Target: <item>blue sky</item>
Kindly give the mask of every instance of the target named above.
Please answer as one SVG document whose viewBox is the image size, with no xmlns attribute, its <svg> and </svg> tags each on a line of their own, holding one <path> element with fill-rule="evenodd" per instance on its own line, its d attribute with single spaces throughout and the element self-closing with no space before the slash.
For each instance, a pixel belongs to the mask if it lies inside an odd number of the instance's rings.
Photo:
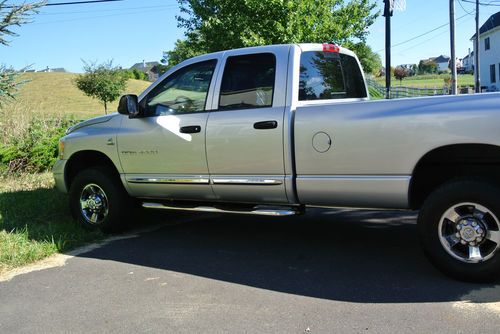
<svg viewBox="0 0 500 334">
<path fill-rule="evenodd" d="M 175 16 L 179 14 L 177 0 L 125 0 L 120 2 L 85 5 L 57 6 L 44 7 L 35 18 L 33 23 L 14 29 L 21 36 L 12 38 L 10 47 L 1 47 L 0 63 L 19 68 L 32 64 L 34 69 L 42 69 L 46 67 L 63 67 L 72 72 L 82 72 L 82 59 L 100 62 L 113 59 L 115 64 L 128 68 L 136 62 L 160 60 L 163 51 L 173 48 L 175 40 L 183 37 L 183 31 L 177 27 Z M 406 41 L 449 22 L 449 0 L 407 0 L 406 11 L 394 13 L 392 20 L 392 37 L 393 45 Z M 393 47 L 393 65 L 405 63 L 417 63 L 421 59 L 443 54 L 450 56 L 449 27 L 445 26 L 431 33 L 398 46 Z M 458 57 L 464 57 L 472 44 L 469 40 L 475 30 L 474 15 L 470 15 L 465 12 L 473 13 L 475 5 L 461 1 L 465 11 L 456 0 L 456 49 Z M 384 58 L 384 18 L 380 17 L 374 25 L 370 27 L 368 44 Z M 480 20 L 481 24 L 492 14 L 500 10 L 500 6 L 482 6 L 480 10 Z M 383 0 L 377 0 L 378 6 L 383 7 Z M 48 2 L 61 2 L 64 0 L 52 0 Z M 19 3 L 22 1 L 12 1 L 9 3 Z"/>
</svg>

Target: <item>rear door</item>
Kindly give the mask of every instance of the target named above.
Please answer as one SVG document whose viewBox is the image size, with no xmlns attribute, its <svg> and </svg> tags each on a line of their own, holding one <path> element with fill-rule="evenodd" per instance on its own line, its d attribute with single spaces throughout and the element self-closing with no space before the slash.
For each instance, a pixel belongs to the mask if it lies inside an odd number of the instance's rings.
<svg viewBox="0 0 500 334">
<path fill-rule="evenodd" d="M 231 51 L 226 52 L 221 64 L 222 68 L 216 84 L 214 98 L 207 126 L 207 158 L 213 189 L 217 199 L 224 201 L 286 203 L 283 140 L 283 124 L 285 107 L 286 77 L 288 61 L 289 46 L 280 46 Z"/>
</svg>

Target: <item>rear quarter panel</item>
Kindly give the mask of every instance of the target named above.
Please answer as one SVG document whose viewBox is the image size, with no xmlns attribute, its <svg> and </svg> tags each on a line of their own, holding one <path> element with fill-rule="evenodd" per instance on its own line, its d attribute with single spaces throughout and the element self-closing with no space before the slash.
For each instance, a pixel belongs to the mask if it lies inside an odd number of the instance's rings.
<svg viewBox="0 0 500 334">
<path fill-rule="evenodd" d="M 408 189 L 413 170 L 421 157 L 433 149 L 450 144 L 473 143 L 500 145 L 500 93 L 479 95 L 434 97 L 394 100 L 348 102 L 339 102 L 320 104 L 299 103 L 295 113 L 295 154 L 298 196 L 301 203 L 313 205 L 406 208 L 408 205 Z M 319 153 L 313 148 L 312 139 L 317 132 L 325 132 L 331 137 L 331 147 L 327 152 Z"/>
</svg>

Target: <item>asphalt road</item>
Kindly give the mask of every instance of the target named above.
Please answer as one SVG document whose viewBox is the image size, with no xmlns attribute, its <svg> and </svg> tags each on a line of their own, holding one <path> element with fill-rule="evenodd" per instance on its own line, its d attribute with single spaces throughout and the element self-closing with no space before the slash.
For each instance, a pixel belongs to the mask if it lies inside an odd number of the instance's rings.
<svg viewBox="0 0 500 334">
<path fill-rule="evenodd" d="M 443 276 L 428 263 L 420 250 L 416 236 L 415 216 L 404 212 L 387 212 L 316 209 L 303 216 L 284 218 L 209 214 L 155 215 L 154 220 L 159 226 L 146 222 L 150 229 L 133 237 L 114 241 L 102 247 L 69 259 L 65 265 L 17 276 L 10 281 L 0 283 L 0 333 L 53 333 L 74 332 L 97 333 L 147 332 L 176 333 L 472 333 L 500 333 L 500 286 L 461 283 Z"/>
</svg>

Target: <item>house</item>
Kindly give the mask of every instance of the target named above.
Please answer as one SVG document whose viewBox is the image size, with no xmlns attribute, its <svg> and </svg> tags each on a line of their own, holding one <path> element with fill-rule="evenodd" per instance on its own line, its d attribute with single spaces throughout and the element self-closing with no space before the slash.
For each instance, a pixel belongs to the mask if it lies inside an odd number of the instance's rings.
<svg viewBox="0 0 500 334">
<path fill-rule="evenodd" d="M 432 59 L 437 65 L 437 68 L 438 72 L 443 72 L 448 70 L 449 69 L 450 57 L 442 55 L 438 56 L 440 57 L 436 57 Z"/>
<path fill-rule="evenodd" d="M 45 69 L 37 71 L 38 72 L 45 72 L 45 73 L 49 72 L 53 72 L 66 73 L 67 71 L 63 68 L 49 68 L 48 65 Z"/>
<path fill-rule="evenodd" d="M 432 57 L 427 59 L 421 60 L 421 63 L 427 63 L 432 62 L 436 63 L 437 67 L 437 71 L 440 72 L 448 71 L 449 69 L 450 57 L 442 55 L 441 55 L 437 57 Z"/>
<path fill-rule="evenodd" d="M 155 81 L 158 79 L 159 75 L 159 71 L 158 67 L 160 63 L 156 61 L 150 62 L 146 62 L 143 60 L 142 62 L 134 64 L 130 69 L 130 70 L 134 70 L 135 69 L 140 71 L 146 74 L 148 78 L 149 81 Z"/>
<path fill-rule="evenodd" d="M 409 76 L 412 76 L 416 74 L 417 65 L 415 64 L 402 64 L 397 66 L 398 67 L 402 68 L 406 70 Z"/>
<path fill-rule="evenodd" d="M 474 52 L 469 49 L 469 53 L 462 59 L 462 67 L 464 72 L 467 73 L 473 73 L 474 69 Z"/>
<path fill-rule="evenodd" d="M 50 72 L 65 73 L 68 72 L 64 69 L 66 68 L 52 68 L 51 67 Z"/>
<path fill-rule="evenodd" d="M 479 74 L 481 87 L 491 91 L 495 91 L 500 90 L 500 12 L 492 15 L 481 27 L 479 31 Z M 472 36 L 471 41 L 475 40 L 476 35 Z"/>
</svg>

